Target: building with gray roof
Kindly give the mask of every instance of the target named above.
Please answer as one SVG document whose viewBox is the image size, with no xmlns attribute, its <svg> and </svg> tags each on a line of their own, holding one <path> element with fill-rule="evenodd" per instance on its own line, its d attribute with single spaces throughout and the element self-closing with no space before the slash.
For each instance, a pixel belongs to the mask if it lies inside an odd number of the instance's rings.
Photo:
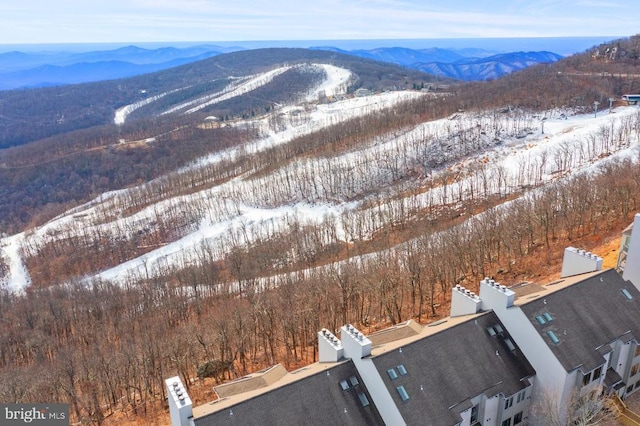
<svg viewBox="0 0 640 426">
<path fill-rule="evenodd" d="M 625 279 L 614 269 L 602 271 L 602 259 L 591 253 L 569 247 L 565 252 L 561 279 L 545 286 L 525 283 L 508 288 L 488 278 L 481 281 L 479 295 L 457 285 L 452 291 L 451 316 L 423 327 L 411 320 L 366 336 L 351 325 L 342 326 L 339 338 L 325 328 L 318 333 L 319 362 L 289 373 L 279 365 L 216 387 L 218 400 L 193 408 L 177 377 L 167 380 L 172 425 L 179 426 L 292 424 L 399 425 L 471 426 L 475 425 L 516 426 L 520 424 L 546 424 L 537 417 L 544 400 L 552 400 L 558 408 L 559 419 L 567 419 L 572 401 L 594 393 L 616 394 L 623 399 L 640 388 L 640 283 Z M 633 249 L 640 236 L 627 238 L 626 265 L 640 264 L 640 250 Z M 636 232 L 640 233 L 640 215 L 636 215 Z"/>
<path fill-rule="evenodd" d="M 528 416 L 525 395 L 530 394 L 535 372 L 494 312 L 486 312 L 423 339 L 419 339 L 375 357 L 373 361 L 382 377 L 388 391 L 392 396 L 406 424 L 453 425 L 461 423 L 466 416 L 471 423 L 498 424 L 517 413 L 523 421 Z M 515 396 L 516 403 L 505 403 Z"/>
</svg>

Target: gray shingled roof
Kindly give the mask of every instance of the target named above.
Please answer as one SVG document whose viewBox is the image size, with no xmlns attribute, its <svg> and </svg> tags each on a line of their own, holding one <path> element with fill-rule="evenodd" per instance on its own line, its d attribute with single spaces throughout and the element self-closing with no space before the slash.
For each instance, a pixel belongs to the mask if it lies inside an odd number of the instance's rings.
<svg viewBox="0 0 640 426">
<path fill-rule="evenodd" d="M 516 345 L 512 353 L 503 340 L 510 337 L 496 315 L 491 311 L 478 317 L 402 347 L 402 351 L 397 350 L 375 357 L 373 361 L 402 415 L 408 425 L 416 424 L 437 426 L 454 425 L 461 421 L 459 413 L 471 407 L 469 399 L 484 393 L 489 397 L 501 393 L 509 397 L 528 385 L 527 378 L 535 374 L 534 370 Z M 393 368 L 398 372 L 397 366 L 402 364 L 406 369 L 407 375 L 398 375 L 396 380 L 390 380 L 387 370 Z M 499 324 L 504 331 L 492 337 L 487 333 L 487 328 Z M 395 387 L 403 385 L 409 396 L 409 400 L 404 403 Z"/>
<path fill-rule="evenodd" d="M 522 305 L 522 309 L 568 373 L 581 366 L 584 373 L 590 371 L 605 362 L 602 353 L 611 349 L 606 345 L 620 338 L 627 340 L 640 338 L 640 293 L 630 282 L 626 281 L 614 270 L 610 269 L 541 298 Z M 551 315 L 553 321 L 547 321 L 541 326 L 535 317 L 546 312 Z M 553 331 L 559 340 L 557 344 L 553 343 L 547 334 L 549 330 Z M 633 297 L 632 301 L 624 296 L 621 289 L 626 289 Z"/>
<path fill-rule="evenodd" d="M 268 392 L 220 411 L 194 420 L 196 426 L 243 425 L 241 426 L 260 425 L 380 425 L 384 424 L 353 363 L 349 360 L 330 369 Z M 346 391 L 340 385 L 341 380 L 348 380 L 355 375 L 359 383 L 355 386 L 350 385 Z M 358 394 L 364 392 L 371 405 L 365 407 L 361 404 Z"/>
</svg>

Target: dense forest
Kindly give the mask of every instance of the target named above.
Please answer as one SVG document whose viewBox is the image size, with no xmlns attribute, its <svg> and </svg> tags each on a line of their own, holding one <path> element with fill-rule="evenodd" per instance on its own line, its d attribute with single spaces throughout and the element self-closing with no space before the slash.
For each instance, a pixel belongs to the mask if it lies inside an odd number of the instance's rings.
<svg viewBox="0 0 640 426">
<path fill-rule="evenodd" d="M 532 163 L 518 165 L 518 185 L 509 185 L 501 168 L 492 170 L 481 161 L 461 168 L 452 165 L 540 125 L 540 111 L 592 112 L 594 99 L 605 109 L 609 98 L 637 91 L 640 80 L 639 38 L 633 36 L 548 65 L 538 65 L 487 83 L 444 83 L 404 69 L 327 52 L 284 49 L 233 53 L 146 76 L 87 85 L 0 93 L 0 234 L 33 233 L 53 217 L 92 200 L 101 216 L 95 228 L 80 226 L 84 214 L 69 215 L 76 222 L 29 240 L 19 250 L 33 282 L 22 295 L 0 289 L 0 400 L 17 402 L 42 400 L 70 402 L 73 420 L 99 424 L 155 414 L 165 401 L 164 379 L 177 373 L 194 393 L 202 384 L 235 378 L 280 361 L 289 368 L 316 360 L 316 332 L 324 327 L 333 330 L 348 322 L 368 331 L 412 318 L 424 323 L 448 315 L 449 292 L 456 283 L 476 291 L 479 280 L 488 275 L 506 284 L 537 278 L 541 263 L 554 266 L 566 244 L 591 249 L 626 226 L 640 207 L 640 157 L 605 162 L 587 172 L 569 176 L 572 167 L 596 162 L 629 145 L 640 133 L 640 114 L 626 116 L 584 138 L 586 148 L 573 150 L 571 144 Z M 351 69 L 350 92 L 361 87 L 377 91 L 426 87 L 418 94 L 394 105 L 349 118 L 254 153 L 248 143 L 266 135 L 250 119 L 265 115 L 279 102 L 297 101 L 322 75 L 293 68 L 252 93 L 191 115 L 159 114 L 167 108 L 219 89 L 233 72 L 254 73 L 282 64 L 322 60 Z M 362 204 L 355 212 L 309 224 L 290 214 L 285 229 L 267 221 L 249 230 L 247 223 L 238 223 L 221 248 L 202 242 L 178 263 L 167 263 L 117 282 L 96 278 L 95 274 L 185 237 L 202 223 L 234 216 L 242 201 L 258 210 L 296 202 L 332 204 L 338 200 Z M 135 111 L 123 126 L 112 125 L 115 109 L 145 96 L 152 96 L 190 85 L 193 89 L 172 93 Z M 318 106 L 308 104 L 291 114 L 271 115 L 265 133 L 274 133 L 297 121 L 309 120 Z M 201 167 L 184 167 L 201 158 L 232 149 L 239 150 Z M 413 135 L 407 130 L 447 116 L 443 127 Z M 376 149 L 393 136 L 394 155 Z M 542 178 L 544 168 L 554 168 L 557 178 L 549 183 Z M 439 198 L 418 203 L 418 197 L 437 189 Z M 209 114 L 224 118 L 212 126 L 201 125 Z M 8 259 L 0 256 L 0 280 L 8 272 Z M 183 196 L 202 192 L 203 196 L 184 205 Z M 471 110 L 474 114 L 467 124 L 455 118 Z M 98 227 L 119 217 L 123 227 Z M 346 166 L 337 157 L 350 154 L 356 159 Z"/>
</svg>

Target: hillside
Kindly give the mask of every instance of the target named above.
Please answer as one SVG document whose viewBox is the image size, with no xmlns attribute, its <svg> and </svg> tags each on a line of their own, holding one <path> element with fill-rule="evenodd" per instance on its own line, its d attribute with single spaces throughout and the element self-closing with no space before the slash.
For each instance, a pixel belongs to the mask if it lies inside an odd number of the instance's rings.
<svg viewBox="0 0 640 426">
<path fill-rule="evenodd" d="M 552 264 L 565 244 L 593 249 L 624 228 L 640 205 L 640 110 L 622 103 L 618 97 L 637 85 L 637 62 L 604 61 L 590 52 L 546 65 L 538 65 L 491 81 L 442 86 L 404 69 L 334 53 L 281 49 L 224 55 L 149 76 L 143 87 L 137 78 L 118 82 L 136 95 L 102 101 L 106 121 L 96 127 L 76 130 L 0 151 L 0 203 L 9 232 L 0 239 L 0 310 L 5 327 L 0 330 L 0 371 L 6 384 L 0 392 L 4 400 L 25 401 L 43 394 L 71 403 L 73 419 L 116 424 L 122 416 L 140 417 L 164 399 L 164 377 L 178 373 L 188 385 L 237 377 L 279 361 L 290 367 L 316 359 L 315 331 L 351 322 L 367 330 L 412 318 L 424 323 L 444 316 L 453 284 L 475 289 L 481 277 L 492 276 L 508 284 L 548 275 L 541 265 Z M 103 85 L 67 87 L 81 97 Z M 592 71 L 608 64 L 626 76 Z M 600 99 L 601 109 L 594 113 L 592 101 Z M 605 99 L 617 98 L 610 112 Z"/>
<path fill-rule="evenodd" d="M 260 49 L 225 54 L 150 74 L 123 79 L 59 87 L 23 90 L 0 91 L 0 149 L 18 145 L 71 131 L 112 123 L 116 109 L 156 96 L 173 93 L 176 102 L 180 102 L 190 97 L 203 96 L 219 88 L 215 82 L 231 78 L 245 77 L 266 71 L 283 65 L 318 61 L 350 69 L 358 78 L 352 85 L 352 90 L 362 87 L 374 90 L 379 90 L 409 86 L 439 80 L 434 77 L 417 71 L 407 70 L 394 65 L 356 58 L 331 52 L 312 51 L 304 49 Z M 247 103 L 248 98 L 236 98 L 229 104 L 223 106 L 230 117 L 256 112 L 280 101 L 277 96 L 273 99 Z M 292 93 L 283 87 L 272 89 L 277 93 Z M 212 114 L 221 113 L 220 109 L 213 109 Z"/>
<path fill-rule="evenodd" d="M 428 84 L 432 77 L 393 66 L 327 52 L 313 52 L 300 49 L 267 49 L 225 55 L 174 69 L 131 79 L 44 89 L 0 93 L 0 110 L 4 102 L 6 112 L 0 115 L 0 133 L 5 135 L 4 143 L 21 145 L 0 151 L 0 221 L 3 229 L 14 232 L 28 225 L 40 224 L 63 211 L 71 203 L 83 202 L 100 193 L 156 178 L 201 156 L 241 143 L 255 132 L 248 126 L 227 126 L 224 121 L 232 122 L 276 111 L 275 107 L 336 95 L 346 95 L 361 87 L 378 90 Z M 28 143 L 32 136 L 60 133 L 62 134 Z M 206 129 L 201 125 L 207 117 L 218 120 Z M 341 82 L 328 79 L 333 70 L 343 70 L 331 77 L 346 79 Z M 153 144 L 139 143 L 147 140 L 154 140 Z"/>
</svg>

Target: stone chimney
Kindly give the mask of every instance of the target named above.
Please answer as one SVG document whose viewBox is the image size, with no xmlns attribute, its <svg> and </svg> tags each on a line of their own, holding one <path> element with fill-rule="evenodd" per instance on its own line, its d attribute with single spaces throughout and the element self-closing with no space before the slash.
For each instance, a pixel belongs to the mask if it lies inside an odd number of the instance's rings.
<svg viewBox="0 0 640 426">
<path fill-rule="evenodd" d="M 451 307 L 450 316 L 453 317 L 478 313 L 480 310 L 481 304 L 481 300 L 475 293 L 470 291 L 464 287 L 456 284 L 452 291 Z"/>
<path fill-rule="evenodd" d="M 170 412 L 171 424 L 173 426 L 189 426 L 193 417 L 192 410 L 192 402 L 183 385 L 179 377 L 176 376 L 165 380 L 166 387 Z"/>
<path fill-rule="evenodd" d="M 561 274 L 561 278 L 563 278 L 586 273 L 598 271 L 602 269 L 603 259 L 592 253 L 572 247 L 567 247 L 564 252 Z"/>
<path fill-rule="evenodd" d="M 336 362 L 343 358 L 343 352 L 344 352 L 341 341 L 327 329 L 323 328 L 318 334 L 318 342 L 319 362 Z"/>
</svg>

